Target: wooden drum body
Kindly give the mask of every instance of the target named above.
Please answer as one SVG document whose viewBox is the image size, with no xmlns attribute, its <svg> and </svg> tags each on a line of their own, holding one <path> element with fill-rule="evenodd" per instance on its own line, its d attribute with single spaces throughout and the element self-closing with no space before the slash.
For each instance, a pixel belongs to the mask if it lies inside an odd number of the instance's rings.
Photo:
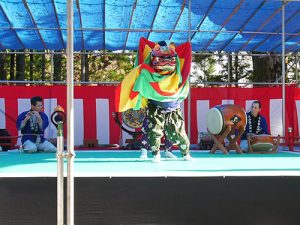
<svg viewBox="0 0 300 225">
<path fill-rule="evenodd" d="M 265 152 L 272 151 L 274 144 L 273 138 L 269 135 L 252 135 L 254 136 L 250 137 L 250 144 L 253 151 L 254 152 Z"/>
<path fill-rule="evenodd" d="M 229 126 L 234 129 L 240 130 L 241 129 L 245 129 L 247 121 L 247 119 L 245 111 L 241 106 L 237 105 L 230 104 L 227 104 L 223 105 L 219 105 L 212 108 L 208 111 L 206 119 L 208 131 L 212 134 L 215 135 L 221 135 L 225 130 L 227 126 Z"/>
</svg>

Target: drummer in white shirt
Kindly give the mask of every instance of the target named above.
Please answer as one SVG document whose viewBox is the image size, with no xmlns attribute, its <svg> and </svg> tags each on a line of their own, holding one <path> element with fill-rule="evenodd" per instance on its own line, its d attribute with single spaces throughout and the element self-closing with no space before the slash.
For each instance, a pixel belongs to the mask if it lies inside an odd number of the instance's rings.
<svg viewBox="0 0 300 225">
<path fill-rule="evenodd" d="M 250 135 L 255 135 L 270 134 L 268 130 L 268 126 L 265 118 L 261 114 L 260 116 L 261 107 L 261 103 L 258 101 L 254 101 L 251 106 L 251 111 L 246 114 L 247 118 L 246 130 L 242 136 L 240 146 L 243 152 L 247 152 L 248 150 L 247 136 Z"/>
</svg>

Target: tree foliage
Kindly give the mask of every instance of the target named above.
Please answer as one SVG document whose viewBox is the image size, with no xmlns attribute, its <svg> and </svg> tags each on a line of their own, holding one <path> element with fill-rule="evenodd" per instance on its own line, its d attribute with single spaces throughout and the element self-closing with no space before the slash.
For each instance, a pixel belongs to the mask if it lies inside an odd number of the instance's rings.
<svg viewBox="0 0 300 225">
<path fill-rule="evenodd" d="M 270 82 L 281 81 L 281 57 L 269 55 L 257 56 L 248 56 L 234 53 L 230 55 L 225 54 L 215 55 L 206 54 L 194 54 L 193 58 L 191 74 L 191 79 L 193 83 L 211 82 Z M 66 54 L 33 54 L 30 58 L 29 54 L 0 54 L 0 80 L 18 80 L 49 81 L 53 79 L 55 81 L 66 81 Z M 74 54 L 74 80 L 77 82 L 83 81 L 98 82 L 106 82 L 121 81 L 130 72 L 134 65 L 135 54 L 116 54 L 109 52 L 84 52 L 84 54 Z M 299 61 L 300 55 L 292 54 L 286 56 L 286 82 L 296 82 L 297 66 L 299 72 Z M 295 57 L 298 56 L 298 62 L 296 63 Z"/>
</svg>

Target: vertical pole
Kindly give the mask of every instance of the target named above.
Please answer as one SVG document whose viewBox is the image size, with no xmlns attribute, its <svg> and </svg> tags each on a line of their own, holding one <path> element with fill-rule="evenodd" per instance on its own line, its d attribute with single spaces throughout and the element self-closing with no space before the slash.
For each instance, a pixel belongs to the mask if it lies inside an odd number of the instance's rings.
<svg viewBox="0 0 300 225">
<path fill-rule="evenodd" d="M 285 136 L 285 106 L 286 104 L 285 99 L 286 95 L 285 90 L 285 53 L 285 1 L 286 0 L 282 1 L 282 120 L 283 130 L 282 135 Z"/>
<path fill-rule="evenodd" d="M 295 65 L 295 69 L 296 83 L 299 84 L 299 77 L 298 64 L 299 62 L 298 57 L 298 53 L 296 53 L 295 56 L 295 60 L 296 64 Z"/>
<path fill-rule="evenodd" d="M 67 3 L 67 152 L 68 150 L 67 157 L 67 225 L 74 225 L 74 159 L 75 155 L 74 148 L 74 106 L 73 108 L 74 95 L 73 64 L 73 32 L 74 34 L 73 25 L 73 0 L 68 0 Z"/>
<path fill-rule="evenodd" d="M 81 77 L 81 82 L 87 81 L 86 80 L 86 51 L 84 50 L 81 52 L 84 54 L 81 54 L 81 74 L 80 79 Z"/>
<path fill-rule="evenodd" d="M 188 104 L 188 134 L 189 140 L 191 137 L 191 77 L 189 73 L 189 87 Z M 189 5 L 188 22 L 188 41 L 191 42 L 191 0 L 189 0 Z"/>
<path fill-rule="evenodd" d="M 64 123 L 60 122 L 57 125 L 57 156 L 56 154 L 57 160 L 57 225 L 64 225 L 64 157 L 63 153 L 64 149 L 63 129 L 63 124 Z"/>
<path fill-rule="evenodd" d="M 231 81 L 230 77 L 231 73 L 231 57 L 229 52 L 228 54 L 228 83 L 232 82 Z M 229 85 L 230 87 L 230 84 Z"/>
<path fill-rule="evenodd" d="M 51 56 L 50 54 L 51 60 L 51 68 L 50 77 L 50 81 L 53 82 L 54 72 L 54 55 L 52 50 L 51 52 Z"/>
</svg>

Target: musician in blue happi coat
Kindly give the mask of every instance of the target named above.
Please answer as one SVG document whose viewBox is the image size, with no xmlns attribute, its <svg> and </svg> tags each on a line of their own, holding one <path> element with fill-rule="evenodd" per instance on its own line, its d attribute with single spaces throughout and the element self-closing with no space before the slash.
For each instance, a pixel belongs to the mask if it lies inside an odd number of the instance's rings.
<svg viewBox="0 0 300 225">
<path fill-rule="evenodd" d="M 254 101 L 251 106 L 251 111 L 246 114 L 247 118 L 246 130 L 242 136 L 241 138 L 241 142 L 240 146 L 243 151 L 246 152 L 248 151 L 247 136 L 250 135 L 255 135 L 270 134 L 268 129 L 268 125 L 266 120 L 265 117 L 260 114 L 261 108 L 261 102 L 257 101 Z"/>
<path fill-rule="evenodd" d="M 17 119 L 16 125 L 18 130 L 20 130 L 22 135 L 21 141 L 24 152 L 29 153 L 34 153 L 38 151 L 52 152 L 56 152 L 56 147 L 45 139 L 44 134 L 45 129 L 48 127 L 49 123 L 48 117 L 43 111 L 43 100 L 40 96 L 36 96 L 31 99 L 31 106 L 30 110 L 25 111 L 20 114 Z"/>
</svg>

